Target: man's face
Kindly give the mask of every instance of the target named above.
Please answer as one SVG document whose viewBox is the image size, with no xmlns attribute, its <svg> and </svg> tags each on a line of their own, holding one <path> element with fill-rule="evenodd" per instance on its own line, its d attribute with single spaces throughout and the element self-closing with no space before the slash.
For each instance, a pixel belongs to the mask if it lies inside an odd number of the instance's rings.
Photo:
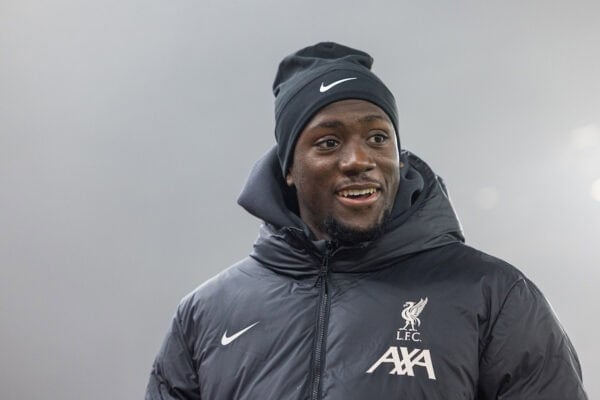
<svg viewBox="0 0 600 400">
<path fill-rule="evenodd" d="M 293 164 L 286 177 L 287 185 L 295 185 L 301 217 L 318 239 L 332 239 L 328 226 L 331 222 L 345 230 L 360 234 L 376 231 L 383 221 L 385 215 L 391 211 L 400 180 L 398 151 L 394 126 L 385 112 L 372 103 L 361 100 L 344 100 L 327 105 L 317 113 L 302 131 L 295 147 Z"/>
</svg>

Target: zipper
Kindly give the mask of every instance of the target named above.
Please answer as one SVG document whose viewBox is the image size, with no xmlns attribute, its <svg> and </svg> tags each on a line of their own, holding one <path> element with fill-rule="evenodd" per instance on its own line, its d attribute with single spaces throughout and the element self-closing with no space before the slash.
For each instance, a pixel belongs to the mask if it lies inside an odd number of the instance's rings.
<svg viewBox="0 0 600 400">
<path fill-rule="evenodd" d="M 325 342 L 329 309 L 329 298 L 327 278 L 329 259 L 334 249 L 334 243 L 327 240 L 326 247 L 326 251 L 322 260 L 319 276 L 317 280 L 317 285 L 320 285 L 319 310 L 317 324 L 317 333 L 313 356 L 312 383 L 311 400 L 318 400 L 320 397 L 320 390 L 322 374 L 322 366 L 325 353 Z"/>
</svg>

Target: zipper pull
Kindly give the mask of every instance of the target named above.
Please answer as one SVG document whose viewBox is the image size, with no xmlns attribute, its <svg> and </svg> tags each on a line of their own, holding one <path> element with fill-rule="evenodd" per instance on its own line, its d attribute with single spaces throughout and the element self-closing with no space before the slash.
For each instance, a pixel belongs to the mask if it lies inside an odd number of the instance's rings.
<svg viewBox="0 0 600 400">
<path fill-rule="evenodd" d="M 323 280 L 325 280 L 328 272 L 329 260 L 336 247 L 336 243 L 332 241 L 327 241 L 326 246 L 325 253 L 322 259 L 321 267 L 319 273 L 319 277 L 317 280 L 317 285 Z"/>
</svg>

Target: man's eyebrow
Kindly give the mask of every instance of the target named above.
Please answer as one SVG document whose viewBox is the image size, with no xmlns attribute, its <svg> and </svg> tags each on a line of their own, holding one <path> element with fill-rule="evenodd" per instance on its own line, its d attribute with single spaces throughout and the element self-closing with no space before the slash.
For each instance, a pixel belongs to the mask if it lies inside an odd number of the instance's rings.
<svg viewBox="0 0 600 400">
<path fill-rule="evenodd" d="M 311 128 L 327 128 L 331 129 L 332 128 L 336 128 L 344 126 L 344 125 L 341 121 L 337 120 L 326 120 L 322 122 L 321 122 Z"/>
<path fill-rule="evenodd" d="M 359 122 L 371 122 L 381 120 L 381 121 L 390 122 L 389 119 L 382 115 L 378 114 L 369 114 L 358 119 Z"/>
<path fill-rule="evenodd" d="M 345 125 L 342 121 L 334 119 L 326 120 L 319 123 L 310 128 L 323 128 L 328 129 L 337 128 L 341 127 Z M 357 119 L 358 122 L 363 123 L 367 123 L 375 121 L 379 121 L 390 122 L 389 119 L 382 115 L 378 114 L 370 114 L 361 117 Z"/>
</svg>

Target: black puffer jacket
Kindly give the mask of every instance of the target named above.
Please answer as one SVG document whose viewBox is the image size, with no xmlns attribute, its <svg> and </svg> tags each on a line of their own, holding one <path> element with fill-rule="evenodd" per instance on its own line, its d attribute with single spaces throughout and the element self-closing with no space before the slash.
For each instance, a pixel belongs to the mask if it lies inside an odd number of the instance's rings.
<svg viewBox="0 0 600 400">
<path fill-rule="evenodd" d="M 273 150 L 255 165 L 239 203 L 265 222 L 251 255 L 207 282 L 182 300 L 152 369 L 145 399 L 263 400 L 442 399 L 522 399 L 585 399 L 579 363 L 572 345 L 539 289 L 514 267 L 463 244 L 462 233 L 442 183 L 423 161 L 404 151 L 400 188 L 387 232 L 381 239 L 351 248 L 309 239 L 307 229 L 293 211 L 293 195 L 286 191 Z"/>
</svg>

